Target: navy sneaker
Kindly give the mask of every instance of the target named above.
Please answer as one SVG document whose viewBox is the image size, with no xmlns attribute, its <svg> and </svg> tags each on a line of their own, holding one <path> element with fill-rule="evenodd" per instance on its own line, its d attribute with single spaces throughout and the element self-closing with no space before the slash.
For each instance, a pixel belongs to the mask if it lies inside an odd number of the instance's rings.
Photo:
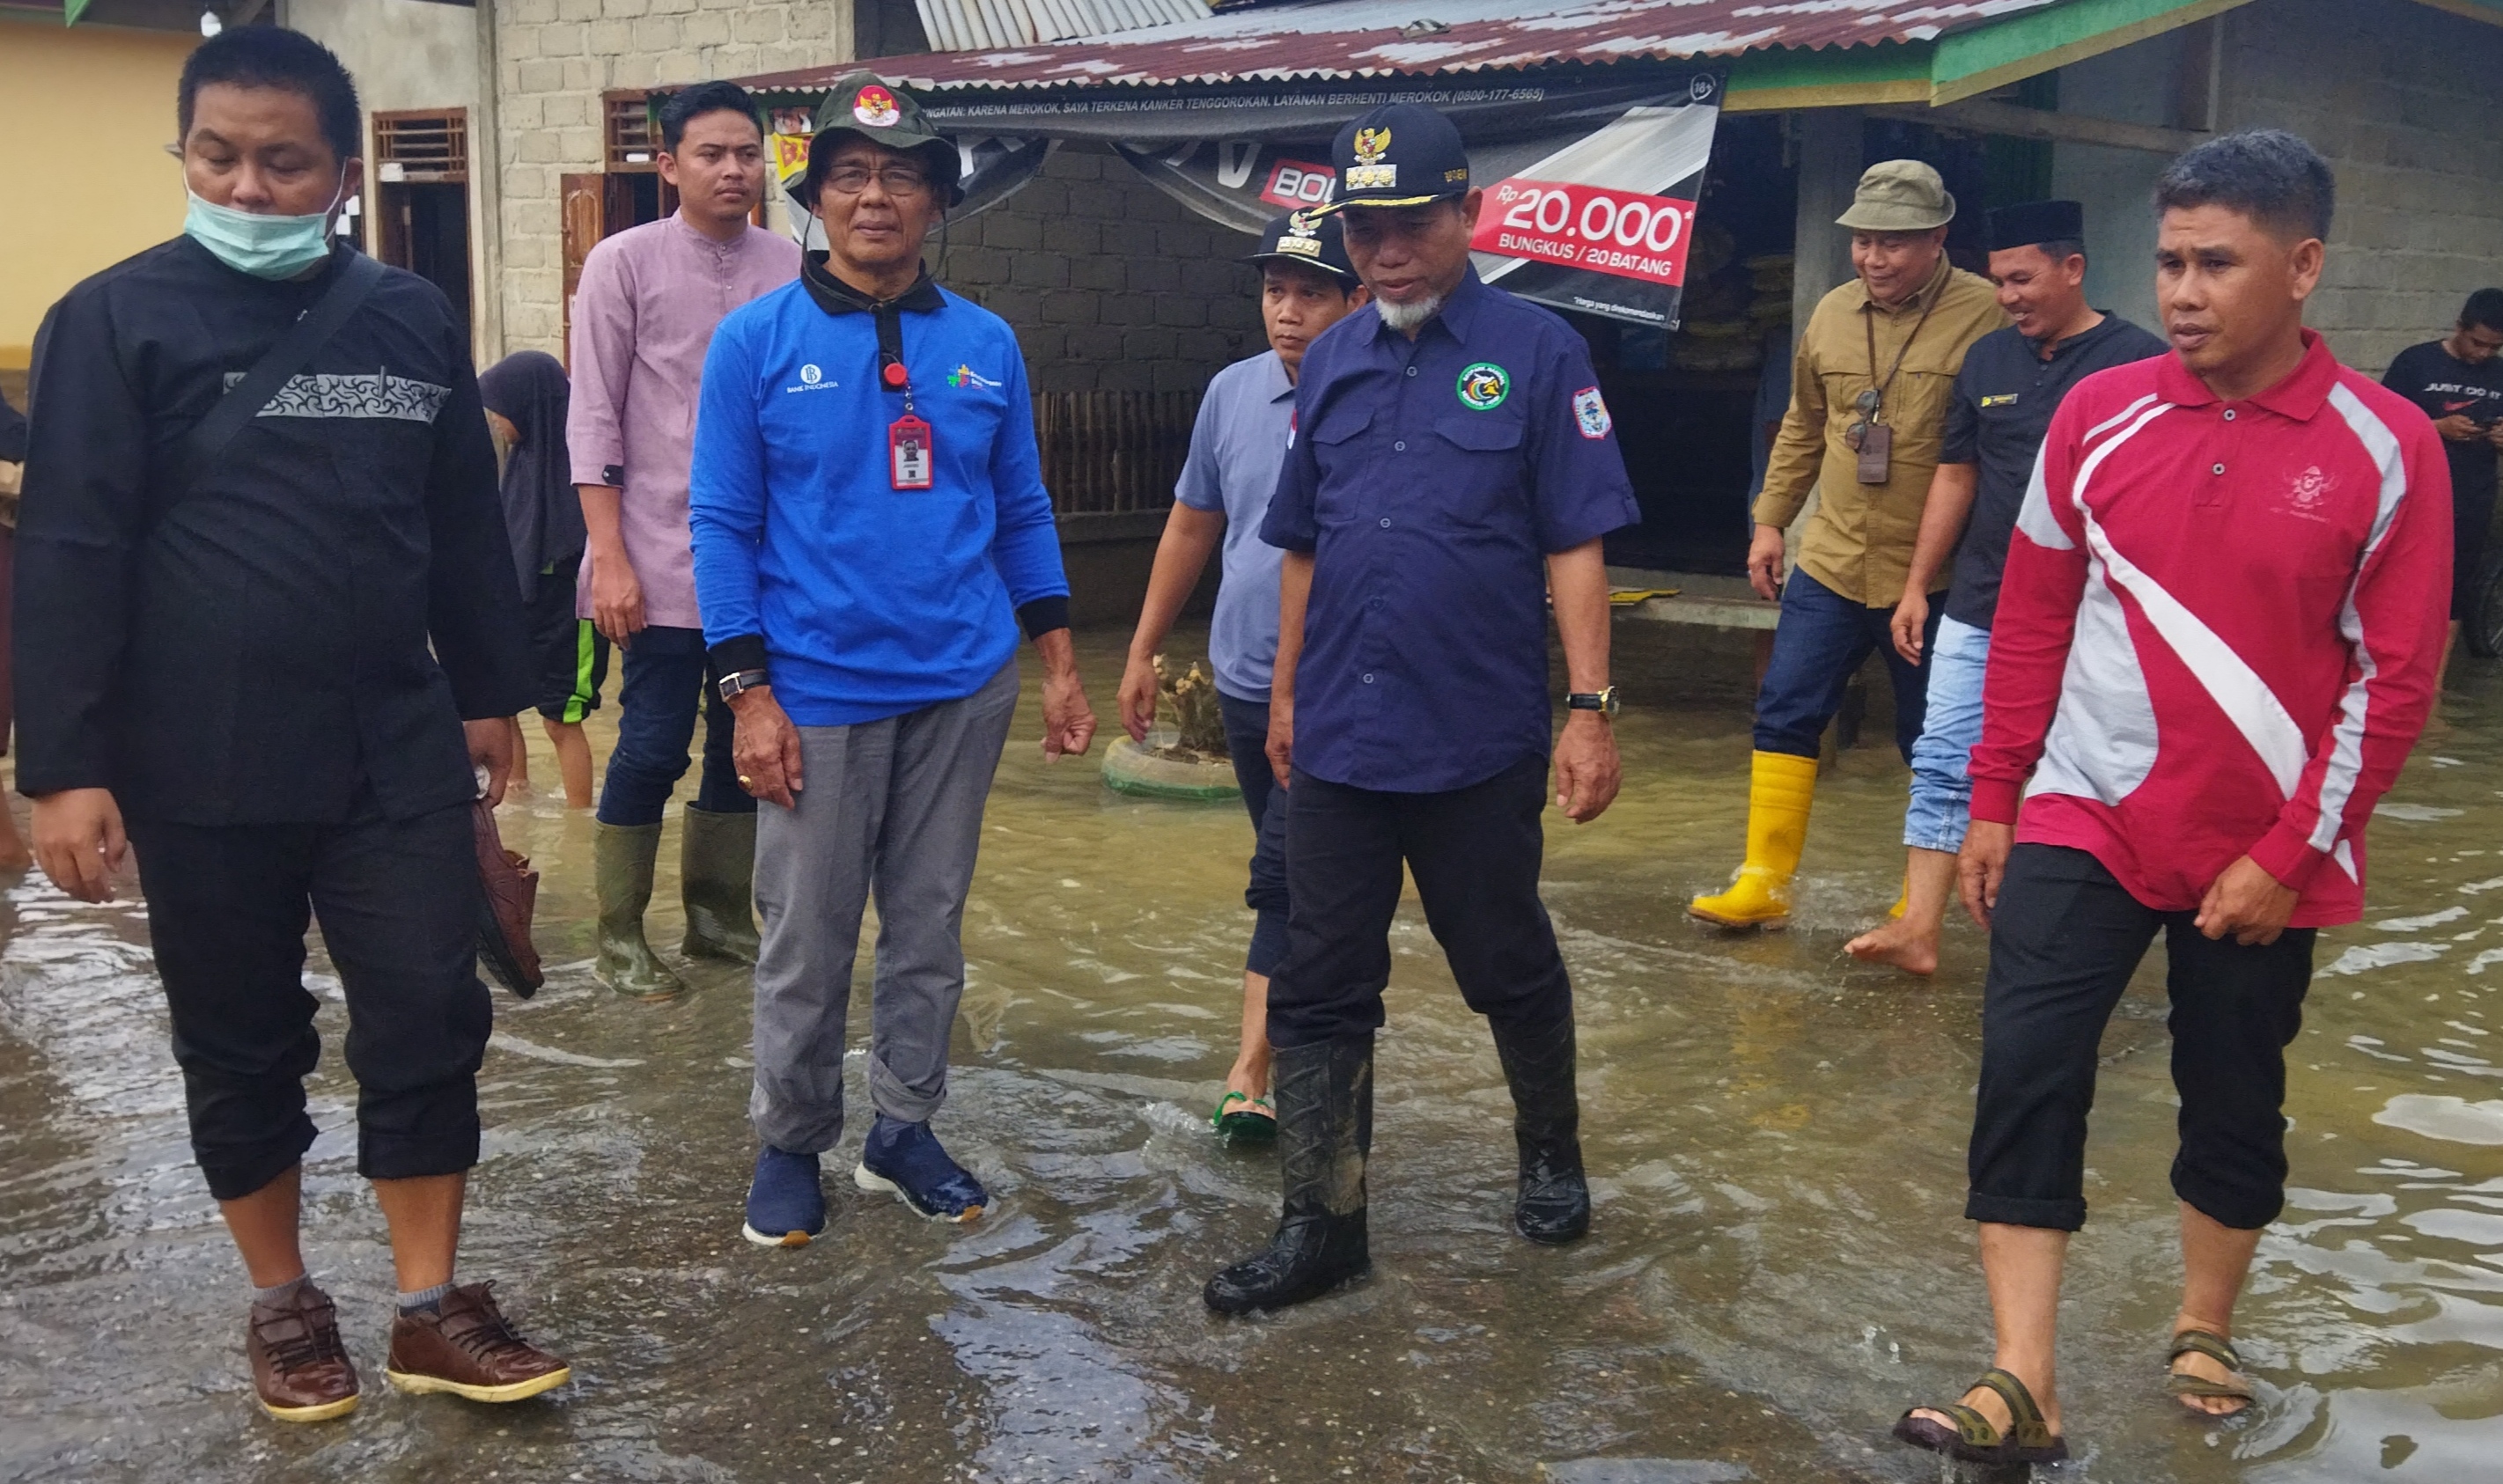
<svg viewBox="0 0 2503 1484">
<path fill-rule="evenodd" d="M 947 1155 L 926 1124 L 903 1122 L 879 1115 L 865 1141 L 862 1159 L 854 1173 L 855 1184 L 864 1191 L 893 1193 L 924 1218 L 964 1224 L 979 1217 L 990 1198 L 980 1183 Z"/>
<path fill-rule="evenodd" d="M 819 1178 L 819 1156 L 792 1153 L 769 1145 L 761 1148 L 746 1201 L 742 1235 L 749 1241 L 769 1247 L 804 1247 L 826 1227 L 826 1204 Z"/>
</svg>

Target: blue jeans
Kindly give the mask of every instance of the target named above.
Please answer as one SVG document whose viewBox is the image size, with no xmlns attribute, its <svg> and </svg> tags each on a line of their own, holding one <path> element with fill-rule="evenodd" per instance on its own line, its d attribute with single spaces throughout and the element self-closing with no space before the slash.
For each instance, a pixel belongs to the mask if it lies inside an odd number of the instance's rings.
<svg viewBox="0 0 2503 1484">
<path fill-rule="evenodd" d="M 1286 946 L 1288 895 L 1285 863 L 1286 792 L 1278 787 L 1264 748 L 1270 719 L 1267 702 L 1239 699 L 1220 691 L 1218 695 L 1230 759 L 1256 834 L 1245 902 L 1257 914 L 1246 962 L 1246 971 L 1270 978 L 1284 959 Z"/>
<path fill-rule="evenodd" d="M 674 788 L 687 769 L 699 710 L 706 721 L 703 764 L 696 808 L 711 813 L 753 813 L 756 802 L 737 783 L 732 752 L 735 721 L 715 689 L 701 629 L 647 626 L 622 648 L 618 739 L 608 764 L 596 817 L 601 824 L 637 827 L 661 823 Z"/>
<path fill-rule="evenodd" d="M 1908 763 L 1924 723 L 1926 665 L 1907 664 L 1894 649 L 1889 631 L 1893 607 L 1869 607 L 1833 591 L 1800 569 L 1794 569 L 1785 584 L 1772 655 L 1757 699 L 1754 743 L 1755 751 L 1814 758 L 1819 754 L 1822 734 L 1839 709 L 1848 681 L 1873 651 L 1883 652 L 1892 678 L 1898 746 Z M 1934 649 L 1943 603 L 1934 596 L 1924 641 L 1925 657 Z"/>
<path fill-rule="evenodd" d="M 1970 754 L 1980 738 L 1983 718 L 1982 691 L 1990 640 L 1990 631 L 1948 619 L 1938 623 L 1925 652 L 1930 656 L 1926 722 L 1911 754 L 1912 779 L 1903 840 L 1910 847 L 1945 853 L 1959 852 L 1969 823 Z"/>
</svg>

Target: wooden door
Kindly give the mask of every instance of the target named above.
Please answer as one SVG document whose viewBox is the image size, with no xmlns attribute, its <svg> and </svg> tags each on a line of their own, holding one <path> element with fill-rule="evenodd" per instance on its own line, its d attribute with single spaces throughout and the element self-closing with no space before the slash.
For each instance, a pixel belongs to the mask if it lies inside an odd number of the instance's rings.
<svg viewBox="0 0 2503 1484">
<path fill-rule="evenodd" d="M 585 260 L 592 248 L 605 236 L 605 201 L 607 178 L 599 172 L 563 175 L 562 180 L 562 237 L 563 268 L 562 290 L 563 358 L 569 369 L 571 309 Z"/>
</svg>

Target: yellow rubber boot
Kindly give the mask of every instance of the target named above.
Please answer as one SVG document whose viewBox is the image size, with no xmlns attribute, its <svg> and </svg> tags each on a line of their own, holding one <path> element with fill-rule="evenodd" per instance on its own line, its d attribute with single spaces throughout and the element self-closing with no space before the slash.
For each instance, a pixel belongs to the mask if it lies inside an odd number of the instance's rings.
<svg viewBox="0 0 2503 1484">
<path fill-rule="evenodd" d="M 1693 899 L 1689 911 L 1695 917 L 1726 927 L 1778 927 L 1786 922 L 1790 909 L 1790 887 L 1802 853 L 1818 766 L 1817 759 L 1757 751 L 1753 756 L 1747 852 L 1729 891 Z"/>
</svg>

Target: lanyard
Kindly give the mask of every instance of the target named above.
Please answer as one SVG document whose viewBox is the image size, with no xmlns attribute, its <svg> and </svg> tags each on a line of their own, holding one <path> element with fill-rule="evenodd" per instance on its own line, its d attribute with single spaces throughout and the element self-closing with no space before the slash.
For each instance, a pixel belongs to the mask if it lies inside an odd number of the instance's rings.
<svg viewBox="0 0 2503 1484">
<path fill-rule="evenodd" d="M 1898 352 L 1883 380 L 1878 381 L 1876 366 L 1877 355 L 1874 332 L 1874 301 L 1863 310 L 1874 404 L 1862 409 L 1868 419 L 1873 421 L 1883 417 L 1885 395 L 1917 336 L 1942 293 L 1941 284 L 1926 303 L 1918 320 Z"/>
<path fill-rule="evenodd" d="M 933 455 L 934 443 L 930 424 L 917 415 L 909 375 L 903 356 L 900 311 L 892 302 L 876 306 L 874 311 L 878 355 L 878 380 L 884 388 L 902 392 L 904 415 L 889 425 L 891 487 L 899 490 L 930 489 L 934 482 Z"/>
</svg>

